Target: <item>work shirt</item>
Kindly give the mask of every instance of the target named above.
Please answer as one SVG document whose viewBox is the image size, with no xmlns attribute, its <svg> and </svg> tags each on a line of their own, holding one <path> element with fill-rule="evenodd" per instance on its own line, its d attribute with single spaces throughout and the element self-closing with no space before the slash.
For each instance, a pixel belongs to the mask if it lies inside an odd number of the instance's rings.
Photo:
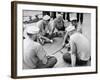
<svg viewBox="0 0 100 80">
<path fill-rule="evenodd" d="M 24 46 L 23 59 L 23 68 L 26 69 L 31 69 L 36 68 L 36 63 L 37 65 L 38 60 L 40 60 L 44 63 L 42 64 L 46 64 L 47 63 L 47 59 L 45 50 L 44 49 L 39 43 L 35 42 L 29 38 L 25 38 L 27 39 L 24 39 Z"/>
<path fill-rule="evenodd" d="M 90 59 L 90 47 L 88 39 L 83 35 L 81 33 L 77 32 L 73 34 L 70 36 L 70 42 L 71 46 L 72 54 L 74 53 L 78 59 L 79 58 L 81 60 L 86 61 Z"/>
</svg>

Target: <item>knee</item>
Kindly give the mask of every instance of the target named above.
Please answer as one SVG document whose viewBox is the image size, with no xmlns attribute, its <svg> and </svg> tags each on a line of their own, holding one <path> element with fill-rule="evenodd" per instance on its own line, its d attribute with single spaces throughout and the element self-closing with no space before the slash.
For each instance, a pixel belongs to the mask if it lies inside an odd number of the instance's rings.
<svg viewBox="0 0 100 80">
<path fill-rule="evenodd" d="M 51 58 L 51 55 L 48 59 L 48 60 L 47 64 L 49 68 L 55 67 L 54 66 L 57 62 L 57 61 L 56 57 L 52 56 Z"/>
<path fill-rule="evenodd" d="M 57 62 L 57 58 L 53 56 L 48 60 L 51 60 L 53 64 L 56 64 Z"/>
<path fill-rule="evenodd" d="M 68 56 L 66 55 L 68 54 L 64 54 L 63 57 L 64 60 L 66 60 Z"/>
<path fill-rule="evenodd" d="M 53 57 L 55 65 L 57 62 L 57 58 L 55 57 Z"/>
<path fill-rule="evenodd" d="M 71 55 L 68 53 L 67 53 L 63 55 L 63 60 L 66 62 L 71 63 Z"/>
</svg>

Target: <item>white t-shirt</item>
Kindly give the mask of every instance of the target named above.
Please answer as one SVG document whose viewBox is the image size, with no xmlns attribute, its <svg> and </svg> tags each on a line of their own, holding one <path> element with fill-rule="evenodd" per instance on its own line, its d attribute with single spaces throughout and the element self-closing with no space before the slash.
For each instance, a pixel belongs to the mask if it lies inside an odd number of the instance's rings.
<svg viewBox="0 0 100 80">
<path fill-rule="evenodd" d="M 72 51 L 72 53 L 75 53 L 79 59 L 85 61 L 89 60 L 91 54 L 90 53 L 90 47 L 88 39 L 83 35 L 81 33 L 77 32 L 75 33 L 70 36 L 70 40 Z"/>
<path fill-rule="evenodd" d="M 29 38 L 25 38 L 27 39 L 24 39 L 24 43 L 23 46 L 24 44 L 23 58 L 23 68 L 26 69 L 32 69 L 36 68 L 36 66 L 38 59 L 42 61 L 44 65 L 45 64 L 47 63 L 47 59 L 45 50 L 44 49 L 39 43 L 35 42 Z"/>
</svg>

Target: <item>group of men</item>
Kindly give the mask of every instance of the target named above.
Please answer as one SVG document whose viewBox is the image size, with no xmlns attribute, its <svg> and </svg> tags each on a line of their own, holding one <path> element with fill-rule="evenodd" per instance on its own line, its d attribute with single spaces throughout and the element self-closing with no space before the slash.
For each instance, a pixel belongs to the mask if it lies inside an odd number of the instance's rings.
<svg viewBox="0 0 100 80">
<path fill-rule="evenodd" d="M 53 38 L 55 37 L 64 36 L 64 40 L 62 44 L 62 47 L 66 47 L 66 48 L 70 46 L 70 50 L 66 52 L 63 56 L 63 58 L 65 62 L 69 62 L 72 66 L 76 66 L 78 62 L 78 65 L 83 65 L 87 63 L 90 59 L 90 48 L 88 39 L 82 34 L 82 32 L 81 28 L 79 29 L 78 30 L 77 22 L 76 18 L 71 17 L 71 22 L 70 22 L 71 24 L 66 27 L 65 24 L 64 19 L 63 21 L 63 16 L 60 14 L 58 14 L 56 18 L 54 20 L 49 17 L 51 16 L 45 15 L 42 20 L 38 21 L 36 26 L 31 26 L 27 27 L 26 34 L 27 32 L 27 36 L 24 40 L 24 45 L 23 62 L 23 69 L 28 69 L 45 68 L 50 68 L 54 67 L 54 66 L 57 62 L 58 61 L 56 57 L 55 56 L 51 56 L 47 54 L 47 53 L 43 47 L 43 45 L 46 41 L 47 42 L 53 43 Z"/>
</svg>

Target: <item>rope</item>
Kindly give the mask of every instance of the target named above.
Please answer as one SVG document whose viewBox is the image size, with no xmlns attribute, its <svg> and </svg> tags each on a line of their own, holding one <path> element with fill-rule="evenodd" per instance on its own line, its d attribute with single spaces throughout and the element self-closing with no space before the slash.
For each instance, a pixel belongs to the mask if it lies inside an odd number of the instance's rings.
<svg viewBox="0 0 100 80">
<path fill-rule="evenodd" d="M 65 47 L 62 47 L 62 48 L 54 52 L 52 55 L 54 55 L 58 52 L 60 51 L 63 52 L 61 50 Z"/>
</svg>

